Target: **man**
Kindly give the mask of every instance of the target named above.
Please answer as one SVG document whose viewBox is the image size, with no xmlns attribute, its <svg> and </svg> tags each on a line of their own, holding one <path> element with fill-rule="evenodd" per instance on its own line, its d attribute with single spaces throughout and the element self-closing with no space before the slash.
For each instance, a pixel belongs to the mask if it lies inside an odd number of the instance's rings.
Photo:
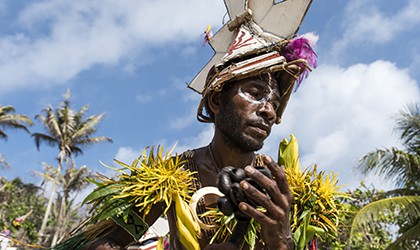
<svg viewBox="0 0 420 250">
<path fill-rule="evenodd" d="M 292 197 L 287 184 L 284 168 L 279 166 L 268 156 L 261 157 L 263 163 L 272 173 L 274 179 L 268 178 L 254 168 L 257 161 L 256 151 L 262 148 L 264 141 L 268 136 L 274 123 L 278 120 L 278 114 L 282 97 L 278 87 L 278 83 L 275 78 L 268 74 L 261 77 L 253 77 L 227 83 L 221 92 L 213 92 L 207 97 L 206 109 L 214 121 L 215 131 L 213 139 L 208 146 L 191 151 L 193 153 L 191 157 L 198 170 L 198 178 L 202 187 L 209 186 L 217 186 L 218 175 L 223 166 L 229 166 L 244 169 L 247 175 L 254 180 L 267 191 L 268 196 L 251 185 L 245 180 L 239 184 L 248 197 L 254 200 L 267 210 L 263 213 L 245 202 L 239 203 L 239 209 L 246 215 L 253 218 L 261 224 L 261 239 L 268 249 L 292 249 L 293 245 L 288 217 Z M 107 239 L 100 240 L 90 248 L 98 250 L 107 249 L 120 249 L 120 246 L 125 246 L 132 241 L 132 237 L 121 230 L 115 229 L 115 232 L 110 234 Z M 168 217 L 171 229 L 172 249 L 182 249 L 176 235 L 175 222 L 170 209 Z M 205 249 L 236 249 L 235 245 L 228 243 L 223 244 L 211 245 Z M 201 237 L 200 244 L 203 249 L 208 245 L 209 238 Z M 146 223 L 151 225 L 156 216 L 150 216 Z M 263 246 L 258 243 L 257 248 Z"/>
<path fill-rule="evenodd" d="M 273 4 L 273 1 L 261 1 L 265 3 L 260 5 L 258 1 L 238 0 L 225 2 L 231 19 L 209 42 L 215 50 L 216 54 L 206 67 L 199 73 L 189 86 L 203 95 L 197 115 L 199 121 L 214 123 L 215 132 L 211 143 L 207 146 L 186 152 L 182 155 L 187 161 L 186 166 L 189 170 L 196 171 L 194 186 L 195 190 L 211 186 L 217 187 L 220 173 L 224 167 L 229 166 L 235 169 L 243 169 L 248 179 L 239 180 L 239 186 L 248 200 L 237 200 L 238 213 L 243 217 L 252 218 L 262 226 L 258 234 L 259 240 L 256 244 L 256 249 L 293 249 L 293 244 L 289 220 L 289 213 L 292 197 L 287 184 L 284 167 L 278 165 L 270 157 L 255 153 L 262 148 L 265 140 L 269 135 L 274 124 L 279 123 L 293 88 L 295 82 L 308 66 L 316 66 L 314 62 L 314 54 L 307 40 L 292 41 L 281 37 L 293 37 L 312 0 L 286 1 L 273 5 L 276 18 L 286 16 L 293 19 L 289 29 L 276 34 L 277 25 L 265 24 L 261 16 L 266 16 L 272 11 L 261 12 L 261 5 Z M 112 230 L 89 246 L 89 250 L 121 249 L 134 240 L 123 228 L 115 226 Z M 202 233 L 199 243 L 201 249 L 248 249 L 248 244 L 241 244 L 243 239 L 209 244 L 212 232 Z M 167 214 L 170 228 L 170 249 L 185 249 L 179 241 L 175 211 L 172 205 Z M 162 213 L 165 208 L 162 204 L 158 204 L 146 215 L 145 223 L 150 226 Z M 272 174 L 267 176 L 256 170 L 256 166 L 264 166 Z M 215 204 L 215 199 L 206 197 L 203 205 Z M 250 204 L 249 199 L 257 204 L 261 210 Z M 306 50 L 304 57 L 299 52 Z M 280 20 L 284 27 L 288 24 Z M 255 183 L 250 183 L 251 178 Z"/>
<path fill-rule="evenodd" d="M 270 179 L 254 169 L 257 163 L 257 156 L 256 151 L 262 148 L 264 141 L 270 133 L 272 125 L 278 120 L 278 114 L 282 96 L 279 91 L 278 84 L 274 77 L 265 74 L 266 77 L 252 77 L 226 84 L 221 92 L 214 92 L 210 94 L 207 101 L 208 111 L 214 117 L 215 131 L 212 142 L 206 147 L 196 150 L 199 175 L 208 177 L 200 179 L 203 186 L 216 186 L 217 176 L 223 166 L 230 166 L 244 169 L 247 175 L 259 184 L 263 189 L 267 190 L 268 196 L 257 189 L 244 180 L 240 182 L 240 186 L 247 196 L 265 208 L 266 212 L 261 212 L 246 202 L 239 202 L 239 209 L 245 214 L 259 222 L 261 226 L 261 239 L 269 249 L 292 249 L 292 241 L 288 216 L 292 197 L 287 184 L 284 168 L 277 165 L 272 159 L 267 156 L 262 157 L 263 163 L 272 173 L 276 180 Z M 212 247 L 208 249 L 217 249 Z"/>
</svg>

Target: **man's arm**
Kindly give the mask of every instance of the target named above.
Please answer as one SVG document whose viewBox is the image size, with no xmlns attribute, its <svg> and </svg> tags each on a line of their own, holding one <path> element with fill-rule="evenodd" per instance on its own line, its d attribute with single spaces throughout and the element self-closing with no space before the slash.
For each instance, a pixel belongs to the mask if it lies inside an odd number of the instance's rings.
<svg viewBox="0 0 420 250">
<path fill-rule="evenodd" d="M 259 171 L 256 171 L 254 167 L 248 166 L 245 169 L 246 174 L 254 180 L 259 185 L 266 190 L 267 194 L 262 193 L 258 189 L 251 185 L 245 180 L 241 181 L 240 185 L 245 194 L 255 201 L 260 205 L 266 209 L 266 212 L 259 211 L 250 205 L 244 202 L 239 203 L 239 209 L 245 214 L 253 218 L 261 224 L 261 236 L 262 240 L 269 249 L 273 249 L 292 250 L 294 247 L 289 219 L 289 213 L 291 205 L 292 195 L 288 186 L 284 167 L 280 167 L 269 156 L 263 156 L 264 162 L 273 175 L 273 179 L 268 178 Z"/>
</svg>

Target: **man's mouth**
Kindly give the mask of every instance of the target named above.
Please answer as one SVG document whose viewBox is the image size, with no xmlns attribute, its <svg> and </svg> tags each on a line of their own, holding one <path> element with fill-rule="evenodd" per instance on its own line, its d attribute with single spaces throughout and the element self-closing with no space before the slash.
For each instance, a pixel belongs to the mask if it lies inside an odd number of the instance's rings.
<svg viewBox="0 0 420 250">
<path fill-rule="evenodd" d="M 260 123 L 255 123 L 250 125 L 252 126 L 250 127 L 255 128 L 253 129 L 257 131 L 261 134 L 265 134 L 263 135 L 268 136 L 270 134 L 271 130 L 270 126 Z"/>
</svg>

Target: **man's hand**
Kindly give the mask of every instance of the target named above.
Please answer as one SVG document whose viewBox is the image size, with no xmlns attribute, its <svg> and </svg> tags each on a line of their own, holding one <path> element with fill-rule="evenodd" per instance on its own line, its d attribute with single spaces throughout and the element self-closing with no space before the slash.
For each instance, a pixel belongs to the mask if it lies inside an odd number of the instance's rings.
<svg viewBox="0 0 420 250">
<path fill-rule="evenodd" d="M 289 213 L 291 205 L 292 196 L 288 186 L 284 167 L 278 166 L 269 156 L 263 156 L 264 162 L 273 175 L 273 179 L 268 178 L 251 166 L 247 166 L 245 169 L 246 174 L 250 177 L 261 187 L 265 190 L 267 194 L 265 194 L 244 180 L 240 182 L 240 186 L 247 196 L 255 201 L 261 206 L 266 209 L 266 212 L 259 211 L 245 202 L 241 202 L 239 205 L 239 209 L 245 214 L 253 218 L 261 224 L 261 237 L 266 246 L 270 249 L 293 249 L 293 241 L 291 236 L 291 232 L 289 218 Z"/>
</svg>

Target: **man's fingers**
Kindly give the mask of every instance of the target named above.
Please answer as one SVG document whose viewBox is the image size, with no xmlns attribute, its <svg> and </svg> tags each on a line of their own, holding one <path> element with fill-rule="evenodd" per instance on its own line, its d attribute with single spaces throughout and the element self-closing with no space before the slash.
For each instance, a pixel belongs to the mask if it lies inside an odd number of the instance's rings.
<svg viewBox="0 0 420 250">
<path fill-rule="evenodd" d="M 274 177 L 278 187 L 279 188 L 281 193 L 285 195 L 289 199 L 293 198 L 292 197 L 291 192 L 288 185 L 285 171 L 284 166 L 281 167 L 269 157 L 265 155 L 264 154 L 263 159 L 266 165 L 269 169 Z"/>
<path fill-rule="evenodd" d="M 278 189 L 277 194 L 273 195 L 274 194 L 268 195 L 260 191 L 256 188 L 248 183 L 248 182 L 244 180 L 240 184 L 242 189 L 247 196 L 255 202 L 264 207 L 273 219 L 281 219 L 285 216 L 286 212 L 283 208 L 288 207 L 288 203 L 282 195 L 278 193 Z"/>
<path fill-rule="evenodd" d="M 260 211 L 248 204 L 244 202 L 240 202 L 242 203 L 239 203 L 239 209 L 246 215 L 250 217 L 255 219 L 258 222 L 262 224 L 274 224 L 277 222 L 267 216 L 261 211 Z"/>
<path fill-rule="evenodd" d="M 254 168 L 250 166 L 245 167 L 245 171 L 249 177 L 251 177 L 253 181 L 254 181 L 267 192 L 276 204 L 281 206 L 285 205 L 283 202 L 281 197 L 282 195 L 276 181 L 267 177 L 259 171 L 258 171 Z"/>
</svg>

